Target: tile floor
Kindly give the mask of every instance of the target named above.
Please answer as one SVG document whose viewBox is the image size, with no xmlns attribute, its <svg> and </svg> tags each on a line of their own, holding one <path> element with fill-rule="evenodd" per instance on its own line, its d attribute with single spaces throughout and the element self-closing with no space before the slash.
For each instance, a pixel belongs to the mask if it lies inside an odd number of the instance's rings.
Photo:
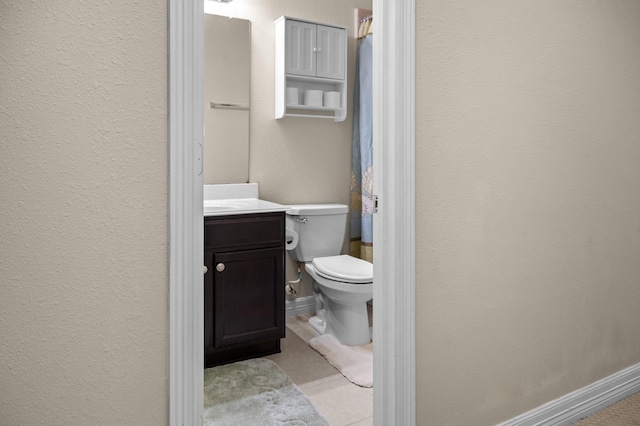
<svg viewBox="0 0 640 426">
<path fill-rule="evenodd" d="M 334 426 L 364 426 L 373 424 L 372 413 L 372 407 L 373 389 L 360 387 L 350 382 L 345 378 L 320 355 L 308 345 L 308 340 L 315 336 L 315 332 L 307 325 L 303 318 L 290 316 L 287 320 L 286 338 L 281 341 L 281 353 L 266 357 L 277 364 L 309 399 L 321 414 Z M 304 337 L 306 342 L 290 329 L 295 328 L 298 333 Z"/>
</svg>

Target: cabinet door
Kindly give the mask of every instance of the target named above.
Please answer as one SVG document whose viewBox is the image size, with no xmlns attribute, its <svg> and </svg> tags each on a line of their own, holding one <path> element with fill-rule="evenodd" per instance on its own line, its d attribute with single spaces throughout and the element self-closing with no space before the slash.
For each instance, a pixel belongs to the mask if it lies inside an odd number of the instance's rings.
<svg viewBox="0 0 640 426">
<path fill-rule="evenodd" d="M 264 339 L 275 339 L 284 337 L 284 249 L 274 248 L 218 253 L 213 254 L 214 305 L 215 341 L 215 347 Z"/>
<path fill-rule="evenodd" d="M 287 20 L 285 31 L 285 73 L 310 76 L 316 76 L 316 25 L 308 23 L 292 20 Z"/>
<path fill-rule="evenodd" d="M 346 33 L 344 29 L 337 28 L 320 25 L 317 25 L 317 51 L 316 68 L 318 77 L 337 79 L 345 79 L 345 65 Z"/>
</svg>

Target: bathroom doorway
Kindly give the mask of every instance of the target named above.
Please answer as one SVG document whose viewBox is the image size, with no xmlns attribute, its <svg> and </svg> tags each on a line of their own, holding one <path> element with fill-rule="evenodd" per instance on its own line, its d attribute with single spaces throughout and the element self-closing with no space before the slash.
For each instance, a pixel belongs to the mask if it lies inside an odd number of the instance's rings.
<svg viewBox="0 0 640 426">
<path fill-rule="evenodd" d="M 413 179 L 414 113 L 413 65 L 415 40 L 414 33 L 414 2 L 407 0 L 375 1 L 376 31 L 381 41 L 374 51 L 374 93 L 374 152 L 378 172 L 375 184 L 381 203 L 373 225 L 376 250 L 374 257 L 374 297 L 376 301 L 374 338 L 378 343 L 375 348 L 374 379 L 374 424 L 411 424 L 415 423 L 414 298 L 414 183 Z M 181 2 L 170 0 L 169 7 L 170 211 L 170 365 L 169 370 L 170 424 L 198 424 L 202 409 L 202 239 L 202 138 L 200 134 L 202 110 L 202 24 L 202 3 L 195 1 Z"/>
</svg>

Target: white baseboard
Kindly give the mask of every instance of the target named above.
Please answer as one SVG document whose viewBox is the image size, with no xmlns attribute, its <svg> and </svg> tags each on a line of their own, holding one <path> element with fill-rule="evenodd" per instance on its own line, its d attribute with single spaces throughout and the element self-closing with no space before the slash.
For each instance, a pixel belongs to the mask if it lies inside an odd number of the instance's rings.
<svg viewBox="0 0 640 426">
<path fill-rule="evenodd" d="M 640 363 L 639 363 L 583 388 L 568 394 L 503 423 L 497 426 L 546 426 L 569 425 L 617 402 L 635 393 L 640 392 Z"/>
<path fill-rule="evenodd" d="M 285 305 L 285 313 L 287 317 L 306 314 L 315 312 L 315 298 L 313 295 L 311 296 L 302 297 L 294 299 L 286 300 Z"/>
</svg>

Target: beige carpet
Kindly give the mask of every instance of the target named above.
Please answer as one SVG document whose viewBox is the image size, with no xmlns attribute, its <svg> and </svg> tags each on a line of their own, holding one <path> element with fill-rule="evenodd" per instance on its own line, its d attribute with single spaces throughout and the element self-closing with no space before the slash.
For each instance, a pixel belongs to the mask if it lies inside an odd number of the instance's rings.
<svg viewBox="0 0 640 426">
<path fill-rule="evenodd" d="M 275 363 L 266 359 L 252 359 L 206 369 L 204 373 L 204 424 L 208 426 L 254 426 L 258 425 L 299 426 L 329 426 L 328 421 L 320 415 L 312 404 L 290 380 Z"/>
<path fill-rule="evenodd" d="M 640 393 L 637 393 L 607 408 L 596 413 L 591 416 L 577 422 L 573 425 L 582 426 L 640 426 Z"/>
<path fill-rule="evenodd" d="M 351 382 L 359 386 L 369 388 L 373 387 L 373 352 L 371 343 L 361 346 L 349 346 L 343 345 L 332 335 L 326 334 L 312 338 L 308 344 L 325 358 L 329 363 L 337 369 Z"/>
</svg>

